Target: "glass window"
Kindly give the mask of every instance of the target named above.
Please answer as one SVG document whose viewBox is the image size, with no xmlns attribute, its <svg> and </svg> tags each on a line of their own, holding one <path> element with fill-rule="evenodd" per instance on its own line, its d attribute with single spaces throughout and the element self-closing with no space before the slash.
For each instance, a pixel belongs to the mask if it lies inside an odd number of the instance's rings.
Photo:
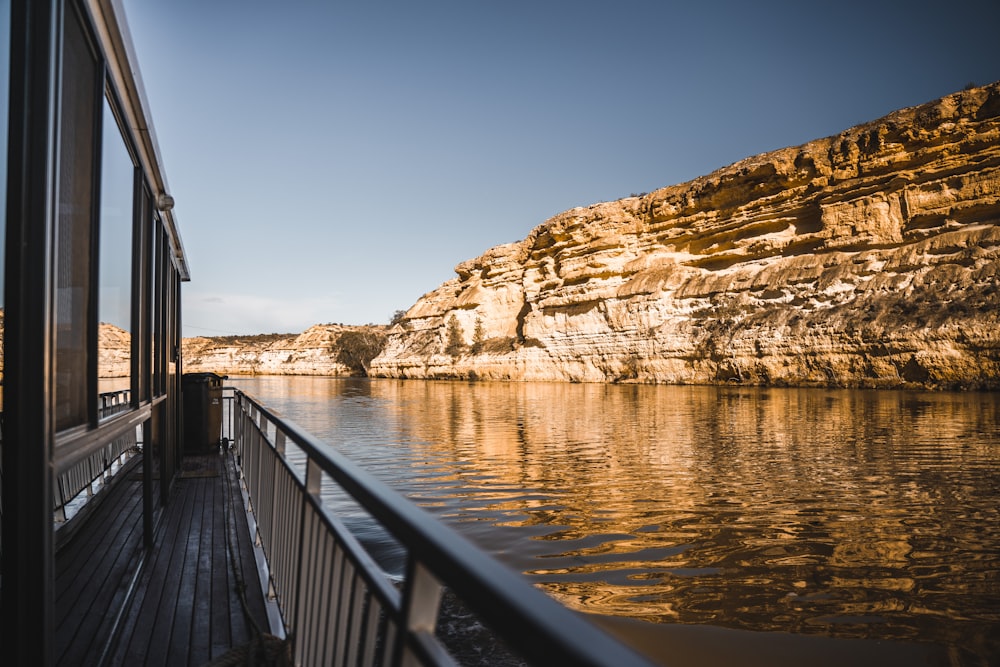
<svg viewBox="0 0 1000 667">
<path fill-rule="evenodd" d="M 4 320 L 4 284 L 5 262 L 7 168 L 9 89 L 10 37 L 10 0 L 0 0 L 0 384 L 2 384 L 4 363 L 3 346 Z M 2 393 L 0 393 L 0 412 L 2 412 Z"/>
<path fill-rule="evenodd" d="M 127 149 L 109 101 L 105 99 L 103 119 L 100 215 L 98 365 L 98 389 L 101 394 L 131 389 L 132 261 L 133 198 L 135 180 L 135 166 Z"/>
<path fill-rule="evenodd" d="M 163 343 L 162 330 L 163 293 L 164 289 L 163 275 L 164 233 L 158 220 L 154 228 L 153 265 L 151 288 L 152 288 L 151 303 L 153 308 L 151 332 L 152 374 L 152 385 L 153 395 L 158 397 L 162 392 L 162 347 Z"/>
<path fill-rule="evenodd" d="M 139 213 L 140 219 L 136 229 L 136 255 L 140 262 L 136 287 L 137 301 L 136 306 L 139 312 L 137 330 L 134 334 L 139 338 L 137 347 L 138 359 L 138 369 L 137 388 L 139 402 L 148 401 L 150 396 L 150 300 L 152 295 L 151 278 L 152 274 L 151 261 L 152 234 L 158 224 L 153 215 L 151 197 L 145 187 L 141 189 Z"/>
<path fill-rule="evenodd" d="M 88 351 L 93 349 L 90 325 L 93 306 L 91 299 L 94 201 L 94 163 L 97 113 L 101 84 L 98 64 L 76 11 L 68 10 L 65 14 L 61 62 L 58 138 L 58 164 L 55 299 L 56 348 L 55 370 L 56 428 L 63 429 L 88 422 Z"/>
</svg>

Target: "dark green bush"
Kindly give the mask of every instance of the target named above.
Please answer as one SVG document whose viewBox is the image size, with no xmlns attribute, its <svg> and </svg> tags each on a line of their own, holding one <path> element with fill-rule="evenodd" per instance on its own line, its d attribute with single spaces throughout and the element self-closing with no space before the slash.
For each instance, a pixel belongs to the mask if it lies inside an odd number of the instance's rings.
<svg viewBox="0 0 1000 667">
<path fill-rule="evenodd" d="M 387 337 L 383 332 L 372 330 L 344 331 L 333 346 L 336 352 L 336 361 L 348 367 L 352 372 L 363 376 L 367 376 L 371 360 L 380 354 L 387 342 Z"/>
</svg>

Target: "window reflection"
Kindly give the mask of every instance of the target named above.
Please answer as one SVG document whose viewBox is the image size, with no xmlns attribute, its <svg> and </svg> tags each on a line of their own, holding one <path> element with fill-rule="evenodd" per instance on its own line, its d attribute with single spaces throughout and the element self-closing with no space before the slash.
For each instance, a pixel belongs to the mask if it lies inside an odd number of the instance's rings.
<svg viewBox="0 0 1000 667">
<path fill-rule="evenodd" d="M 56 426 L 59 430 L 86 423 L 88 387 L 87 367 L 88 351 L 93 349 L 88 323 L 93 311 L 91 295 L 92 237 L 94 186 L 93 154 L 96 149 L 95 123 L 98 110 L 94 102 L 94 91 L 98 89 L 101 74 L 76 11 L 67 11 L 65 17 L 60 82 L 60 99 L 61 111 L 58 130 L 58 194 L 55 273 L 56 358 L 55 363 Z"/>
<path fill-rule="evenodd" d="M 103 393 L 131 389 L 131 289 L 133 200 L 135 167 L 123 139 L 109 101 L 105 98 L 103 125 L 100 220 L 98 365 L 99 391 Z"/>
<path fill-rule="evenodd" d="M 156 226 L 150 194 L 146 188 L 140 190 L 139 221 L 137 232 L 140 236 L 137 245 L 138 252 L 137 259 L 141 267 L 137 274 L 138 293 L 142 295 L 136 305 L 139 312 L 137 321 L 138 355 L 137 363 L 138 373 L 137 383 L 138 399 L 140 403 L 149 400 L 150 356 L 150 298 L 152 294 L 150 285 L 151 273 L 151 262 L 152 232 Z"/>
</svg>

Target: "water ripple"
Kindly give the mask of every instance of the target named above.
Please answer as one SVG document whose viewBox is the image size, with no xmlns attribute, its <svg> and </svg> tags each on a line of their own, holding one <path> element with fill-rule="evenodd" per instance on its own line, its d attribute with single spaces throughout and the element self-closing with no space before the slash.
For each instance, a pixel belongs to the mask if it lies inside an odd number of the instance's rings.
<svg viewBox="0 0 1000 667">
<path fill-rule="evenodd" d="M 572 608 L 591 613 L 666 623 L 710 625 L 742 630 L 928 643 L 947 648 L 952 664 L 1000 664 L 1000 509 L 1000 395 L 981 394 L 539 384 L 489 384 L 340 380 L 325 378 L 267 378 L 243 381 L 248 388 L 457 529 Z"/>
</svg>

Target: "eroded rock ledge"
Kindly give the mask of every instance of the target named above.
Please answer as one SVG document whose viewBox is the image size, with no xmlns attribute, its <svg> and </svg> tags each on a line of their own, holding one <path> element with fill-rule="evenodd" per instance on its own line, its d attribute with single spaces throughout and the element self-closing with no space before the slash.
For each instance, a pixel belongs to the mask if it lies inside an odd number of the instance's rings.
<svg viewBox="0 0 1000 667">
<path fill-rule="evenodd" d="M 825 139 L 752 157 L 687 183 L 663 188 L 647 195 L 565 211 L 540 225 L 522 242 L 496 247 L 456 268 L 457 276 L 421 298 L 389 333 L 387 347 L 372 363 L 371 374 L 390 377 L 669 383 L 729 383 L 881 387 L 997 388 L 1000 384 L 1000 224 L 1000 85 L 999 81 L 892 114 Z"/>
</svg>

